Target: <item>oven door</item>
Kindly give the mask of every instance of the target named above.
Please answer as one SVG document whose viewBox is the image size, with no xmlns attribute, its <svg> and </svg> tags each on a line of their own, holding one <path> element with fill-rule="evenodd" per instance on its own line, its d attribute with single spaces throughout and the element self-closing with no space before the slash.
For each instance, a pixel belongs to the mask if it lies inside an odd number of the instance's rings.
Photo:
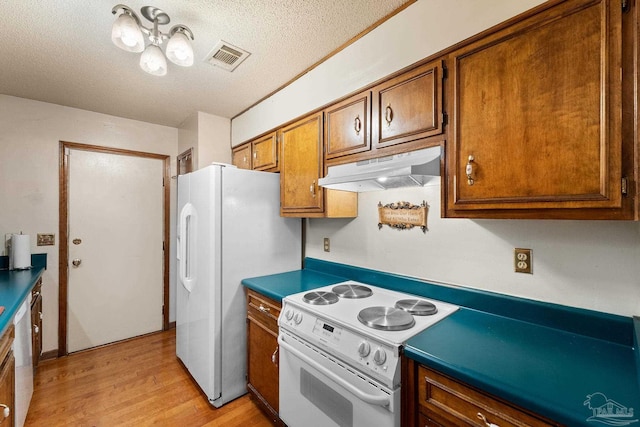
<svg viewBox="0 0 640 427">
<path fill-rule="evenodd" d="M 280 328 L 280 334 L 278 338 L 280 359 L 279 368 L 279 406 L 279 417 L 290 427 L 368 427 L 372 426 L 383 427 L 400 427 L 400 389 L 391 390 L 358 373 L 324 352 Z"/>
</svg>

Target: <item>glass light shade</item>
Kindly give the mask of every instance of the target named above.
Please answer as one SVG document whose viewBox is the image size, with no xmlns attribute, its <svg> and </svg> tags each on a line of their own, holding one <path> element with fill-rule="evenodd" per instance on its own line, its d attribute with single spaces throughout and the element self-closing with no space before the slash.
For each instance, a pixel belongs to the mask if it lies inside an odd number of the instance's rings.
<svg viewBox="0 0 640 427">
<path fill-rule="evenodd" d="M 189 66 L 193 65 L 194 59 L 194 53 L 190 42 L 188 36 L 181 31 L 177 31 L 170 39 L 167 44 L 166 51 L 167 58 L 176 65 L 185 66 Z"/>
<path fill-rule="evenodd" d="M 115 45 L 124 50 L 131 52 L 142 52 L 144 49 L 144 40 L 143 35 L 137 23 L 133 17 L 123 12 L 115 21 L 112 28 L 112 40 Z"/>
<path fill-rule="evenodd" d="M 143 52 L 140 58 L 140 67 L 146 72 L 153 75 L 162 76 L 166 75 L 167 71 L 167 63 L 164 55 L 161 49 L 157 46 L 151 43 Z"/>
</svg>

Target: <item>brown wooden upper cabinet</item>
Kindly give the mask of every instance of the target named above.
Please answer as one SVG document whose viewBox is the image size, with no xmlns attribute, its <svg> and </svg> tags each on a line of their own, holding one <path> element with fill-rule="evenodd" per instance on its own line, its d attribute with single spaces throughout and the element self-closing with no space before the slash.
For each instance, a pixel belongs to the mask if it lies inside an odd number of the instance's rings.
<svg viewBox="0 0 640 427">
<path fill-rule="evenodd" d="M 252 168 L 255 170 L 261 170 L 265 171 L 270 170 L 276 170 L 278 165 L 277 158 L 278 160 L 277 143 L 277 132 L 272 132 L 262 137 L 257 139 L 252 142 Z"/>
<path fill-rule="evenodd" d="M 369 151 L 371 147 L 370 119 L 371 115 L 371 102 L 370 91 L 366 91 L 333 105 L 325 110 L 325 131 L 326 159 L 332 159 L 348 155 Z"/>
<path fill-rule="evenodd" d="M 233 148 L 232 151 L 232 164 L 242 169 L 252 169 L 252 165 L 251 158 L 252 158 L 251 151 L 251 143 L 247 143 Z"/>
<path fill-rule="evenodd" d="M 318 179 L 324 176 L 323 145 L 323 112 L 317 112 L 281 128 L 279 137 L 281 153 L 280 175 L 281 189 L 281 215 L 295 217 L 357 217 L 357 194 L 342 191 L 326 190 L 318 186 Z"/>
<path fill-rule="evenodd" d="M 632 211 L 623 197 L 625 177 L 634 173 L 623 164 L 623 157 L 633 157 L 632 136 L 623 135 L 622 115 L 623 17 L 621 1 L 570 0 L 544 8 L 538 13 L 454 51 L 447 59 L 450 75 L 447 83 L 448 103 L 452 121 L 447 149 L 447 193 L 445 214 L 450 217 L 631 219 Z"/>
<path fill-rule="evenodd" d="M 278 155 L 277 132 L 275 131 L 249 142 L 233 148 L 232 153 L 232 163 L 238 167 L 244 169 L 249 169 L 274 172 L 278 172 Z"/>
<path fill-rule="evenodd" d="M 281 176 L 281 214 L 294 213 L 322 213 L 324 205 L 323 189 L 318 186 L 318 179 L 323 176 L 322 143 L 323 116 L 321 112 L 304 118 L 282 128 L 280 132 L 282 153 Z"/>
<path fill-rule="evenodd" d="M 445 115 L 443 109 L 443 83 L 445 76 L 443 62 L 440 60 L 420 65 L 391 77 L 373 87 L 339 102 L 325 109 L 325 141 L 326 149 L 325 158 L 328 165 L 351 162 L 385 156 L 419 149 L 431 145 L 440 144 L 444 137 Z"/>
<path fill-rule="evenodd" d="M 443 69 L 442 60 L 422 65 L 384 82 L 373 88 L 373 128 L 372 133 L 374 144 L 376 149 L 398 144 L 407 144 L 424 138 L 442 134 L 444 122 L 443 101 Z M 411 148 L 402 147 L 405 152 Z"/>
</svg>

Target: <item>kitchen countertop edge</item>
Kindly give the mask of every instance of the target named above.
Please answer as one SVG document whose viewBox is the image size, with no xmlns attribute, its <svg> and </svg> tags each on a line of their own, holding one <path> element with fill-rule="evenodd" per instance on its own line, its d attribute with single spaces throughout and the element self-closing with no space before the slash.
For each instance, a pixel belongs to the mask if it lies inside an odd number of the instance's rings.
<svg viewBox="0 0 640 427">
<path fill-rule="evenodd" d="M 18 271 L 0 271 L 0 305 L 4 306 L 5 310 L 0 316 L 0 335 L 4 333 L 23 302 L 27 297 L 43 274 L 46 266 L 35 266 L 30 269 Z M 8 289 L 8 287 L 20 287 L 17 289 Z"/>
</svg>

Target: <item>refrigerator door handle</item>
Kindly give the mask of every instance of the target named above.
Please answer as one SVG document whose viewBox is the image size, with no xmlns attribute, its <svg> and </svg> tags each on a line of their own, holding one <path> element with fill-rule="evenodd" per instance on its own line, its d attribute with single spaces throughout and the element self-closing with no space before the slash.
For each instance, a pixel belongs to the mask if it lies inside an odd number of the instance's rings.
<svg viewBox="0 0 640 427">
<path fill-rule="evenodd" d="M 197 217 L 195 209 L 191 203 L 187 203 L 181 211 L 179 221 L 178 254 L 177 252 L 179 276 L 180 281 L 186 290 L 190 293 L 195 282 L 195 262 L 197 258 L 195 252 L 195 238 L 197 230 Z"/>
</svg>

